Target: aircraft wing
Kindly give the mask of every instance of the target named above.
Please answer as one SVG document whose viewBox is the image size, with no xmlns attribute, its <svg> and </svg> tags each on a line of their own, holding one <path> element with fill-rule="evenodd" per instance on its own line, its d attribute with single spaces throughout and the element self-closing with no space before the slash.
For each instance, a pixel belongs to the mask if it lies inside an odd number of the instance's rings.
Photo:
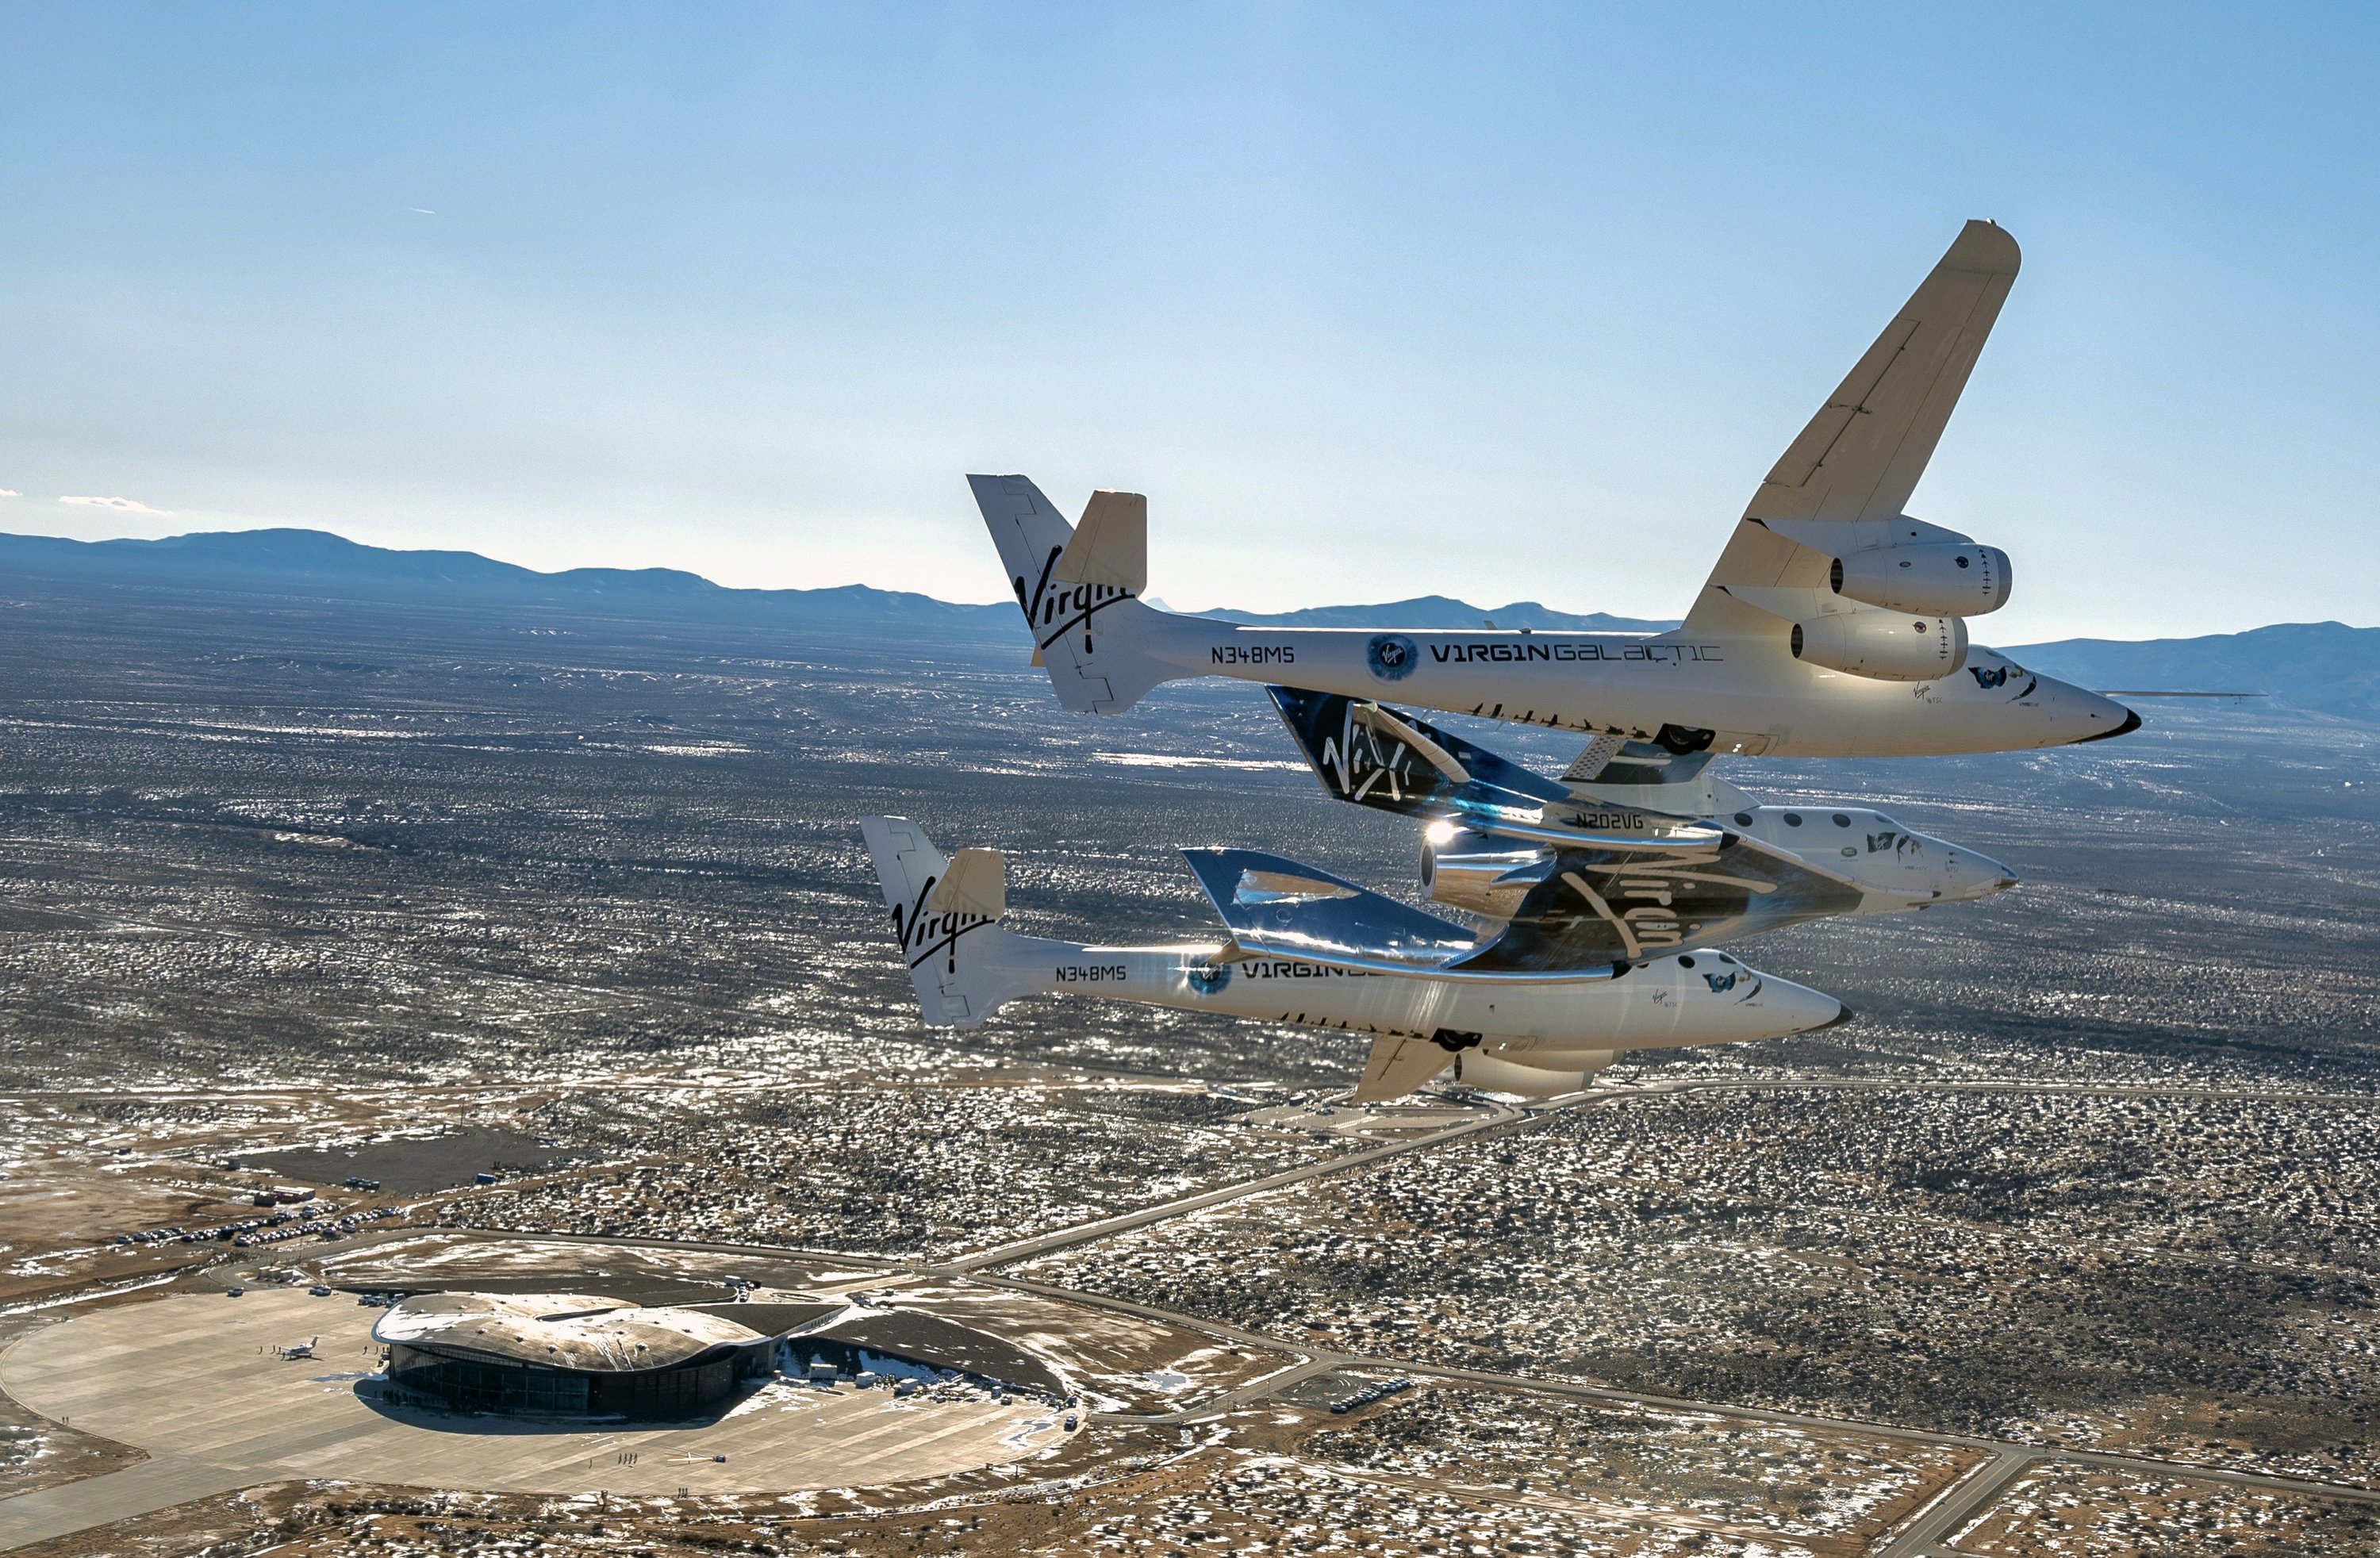
<svg viewBox="0 0 2380 1558">
<path fill-rule="evenodd" d="M 1550 973 L 1660 956 L 1858 909 L 1864 894 L 1858 884 L 1730 833 L 1722 843 L 1697 854 L 1599 849 L 1562 849 L 1521 901 L 1504 932 L 1463 965 L 1463 970 Z"/>
<path fill-rule="evenodd" d="M 1991 223 L 1973 220 L 1763 480 L 1685 625 L 1687 631 L 1731 610 L 1722 592 L 1730 587 L 1763 589 L 1803 585 L 1794 566 L 1812 555 L 1786 534 L 1818 537 L 1844 525 L 1840 542 L 1827 541 L 1837 554 L 1886 544 L 1922 477 L 2019 270 L 2022 254 L 2013 237 Z"/>
<path fill-rule="evenodd" d="M 1405 1096 L 1437 1077 L 1454 1062 L 1455 1055 L 1429 1040 L 1395 1035 L 1382 1035 L 1374 1041 L 1362 1076 L 1353 1094 L 1353 1102 L 1388 1102 Z"/>
</svg>

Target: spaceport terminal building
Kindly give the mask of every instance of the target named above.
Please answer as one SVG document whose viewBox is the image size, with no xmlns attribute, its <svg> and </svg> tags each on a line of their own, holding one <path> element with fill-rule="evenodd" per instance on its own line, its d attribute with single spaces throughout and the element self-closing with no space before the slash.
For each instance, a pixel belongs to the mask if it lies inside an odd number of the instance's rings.
<svg viewBox="0 0 2380 1558">
<path fill-rule="evenodd" d="M 928 1313 L 834 1303 L 732 1302 L 648 1307 L 594 1294 L 438 1292 L 417 1294 L 395 1304 L 375 1323 L 370 1335 L 387 1348 L 387 1382 L 407 1396 L 455 1410 L 529 1417 L 579 1417 L 646 1421 L 683 1420 L 722 1411 L 750 1383 L 789 1370 L 805 1378 L 875 1375 L 958 1379 L 995 1392 L 1024 1392 L 1058 1400 L 1073 1393 L 1050 1365 L 1005 1340 Z"/>
</svg>

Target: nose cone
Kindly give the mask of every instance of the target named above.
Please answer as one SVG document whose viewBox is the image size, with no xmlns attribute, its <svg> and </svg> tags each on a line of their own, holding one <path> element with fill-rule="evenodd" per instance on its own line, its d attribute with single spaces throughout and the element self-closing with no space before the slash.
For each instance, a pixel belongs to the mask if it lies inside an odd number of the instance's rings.
<svg viewBox="0 0 2380 1558">
<path fill-rule="evenodd" d="M 2063 744 L 2076 744 L 2121 736 L 2140 728 L 2143 724 L 2137 712 L 2096 692 L 2046 676 L 2038 676 L 2039 693 L 2049 693 L 2058 728 L 2071 731 Z"/>
<path fill-rule="evenodd" d="M 2143 723 L 2138 713 L 2102 697 L 2099 700 L 2122 712 L 2122 721 L 2113 728 L 2076 737 L 2074 743 L 2107 739 L 2126 735 L 2141 727 Z"/>
<path fill-rule="evenodd" d="M 1827 993 L 1775 976 L 1762 975 L 1759 993 L 1744 1004 L 1759 1016 L 1766 1037 L 1781 1037 L 1834 1027 L 1850 1020 L 1852 1014 L 1840 1000 Z"/>
<path fill-rule="evenodd" d="M 1961 850 L 1953 857 L 1939 897 L 1942 902 L 1969 902 L 1991 896 L 2018 885 L 2021 880 L 2010 868 L 1991 858 L 1968 850 Z"/>
</svg>

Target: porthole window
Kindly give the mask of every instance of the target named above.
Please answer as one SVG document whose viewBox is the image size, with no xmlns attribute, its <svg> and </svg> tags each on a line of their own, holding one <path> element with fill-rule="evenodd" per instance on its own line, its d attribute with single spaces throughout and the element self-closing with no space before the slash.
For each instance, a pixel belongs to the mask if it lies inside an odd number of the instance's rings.
<svg viewBox="0 0 2380 1558">
<path fill-rule="evenodd" d="M 1689 955 L 1680 957 L 1679 962 L 1682 968 L 1691 969 L 1695 966 L 1694 958 Z"/>
<path fill-rule="evenodd" d="M 1754 820 L 1753 815 L 1748 812 L 1737 812 L 1733 819 L 1737 825 L 1742 827 L 1749 827 L 1753 825 Z"/>
<path fill-rule="evenodd" d="M 1840 852 L 1845 857 L 1856 857 L 1857 851 L 1853 846 L 1844 846 Z"/>
<path fill-rule="evenodd" d="M 1851 820 L 1847 814 L 1837 813 L 1832 816 L 1833 822 L 1840 827 L 1850 827 Z"/>
<path fill-rule="evenodd" d="M 1788 811 L 1784 815 L 1784 820 L 1789 826 L 1798 827 L 1802 825 L 1803 820 L 1799 813 Z"/>
</svg>

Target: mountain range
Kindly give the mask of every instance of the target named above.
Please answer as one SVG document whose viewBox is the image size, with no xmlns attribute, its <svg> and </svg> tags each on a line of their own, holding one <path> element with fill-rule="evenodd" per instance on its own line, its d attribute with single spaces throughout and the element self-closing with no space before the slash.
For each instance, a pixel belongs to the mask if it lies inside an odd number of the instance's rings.
<svg viewBox="0 0 2380 1558">
<path fill-rule="evenodd" d="M 468 552 L 392 550 L 364 545 L 320 530 L 282 529 L 89 542 L 59 538 L 0 534 L 0 586 L 25 584 L 404 605 L 559 611 L 647 622 L 688 619 L 768 630 L 862 629 L 947 638 L 1013 639 L 1018 636 L 1012 606 L 952 603 L 920 594 L 854 586 L 806 590 L 732 590 L 682 570 L 584 568 L 545 574 Z M 2274 625 L 2239 633 L 2142 641 L 2082 639 L 2003 648 L 2026 666 L 2100 689 L 2260 693 L 2296 709 L 2380 724 L 2380 630 L 2327 623 Z M 1614 632 L 1662 630 L 1675 622 L 1560 612 L 1531 602 L 1482 608 L 1442 595 L 1379 604 L 1319 607 L 1271 615 L 1220 608 L 1200 614 L 1249 624 L 1284 627 L 1498 627 Z"/>
</svg>

